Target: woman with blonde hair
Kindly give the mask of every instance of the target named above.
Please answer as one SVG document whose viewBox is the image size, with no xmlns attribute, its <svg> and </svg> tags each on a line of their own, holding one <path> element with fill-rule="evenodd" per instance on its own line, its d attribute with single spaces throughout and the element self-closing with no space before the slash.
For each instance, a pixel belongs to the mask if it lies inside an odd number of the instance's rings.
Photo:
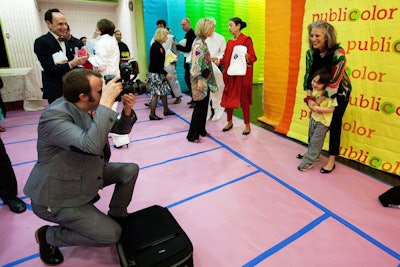
<svg viewBox="0 0 400 267">
<path fill-rule="evenodd" d="M 170 89 L 167 78 L 172 80 L 173 76 L 164 70 L 165 54 L 166 52 L 162 44 L 167 41 L 168 30 L 164 28 L 159 28 L 155 31 L 154 38 L 154 42 L 150 49 L 150 59 L 148 79 L 149 81 L 151 91 L 150 110 L 149 120 L 161 120 L 162 118 L 158 117 L 155 112 L 158 98 L 160 96 L 162 103 L 164 111 L 164 116 L 175 115 L 168 107 L 167 94 Z"/>
<path fill-rule="evenodd" d="M 188 141 L 198 143 L 202 142 L 200 136 L 211 136 L 205 129 L 209 98 L 209 90 L 216 92 L 217 88 L 213 73 L 211 59 L 209 50 L 205 41 L 207 37 L 211 36 L 214 31 L 214 23 L 212 19 L 206 18 L 202 18 L 197 23 L 195 33 L 197 37 L 194 41 L 192 47 L 192 55 L 190 72 L 191 82 L 192 98 L 195 103 L 192 115 L 189 131 L 187 137 Z"/>
</svg>

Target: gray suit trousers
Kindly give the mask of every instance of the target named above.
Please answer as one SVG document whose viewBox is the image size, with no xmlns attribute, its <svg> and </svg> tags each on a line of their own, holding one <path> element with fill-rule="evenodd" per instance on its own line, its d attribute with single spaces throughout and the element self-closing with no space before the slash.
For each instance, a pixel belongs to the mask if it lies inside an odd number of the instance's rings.
<svg viewBox="0 0 400 267">
<path fill-rule="evenodd" d="M 47 243 L 53 246 L 91 246 L 96 247 L 113 245 L 118 242 L 122 231 L 120 225 L 108 216 L 100 211 L 91 202 L 78 207 L 52 208 L 36 205 L 32 202 L 32 211 L 39 217 L 45 220 L 58 224 L 60 226 L 52 226 L 47 229 L 46 236 Z M 127 216 L 127 208 L 131 200 L 139 169 L 138 165 L 134 163 L 109 163 L 105 165 L 103 173 L 104 186 L 115 184 L 114 192 L 109 205 L 109 213 L 114 216 Z"/>
</svg>

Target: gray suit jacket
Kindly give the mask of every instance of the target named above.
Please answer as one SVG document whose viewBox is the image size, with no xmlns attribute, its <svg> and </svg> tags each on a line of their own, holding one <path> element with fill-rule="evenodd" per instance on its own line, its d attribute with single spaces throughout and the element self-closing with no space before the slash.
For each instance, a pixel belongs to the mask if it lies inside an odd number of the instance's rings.
<svg viewBox="0 0 400 267">
<path fill-rule="evenodd" d="M 104 167 L 110 157 L 108 138 L 109 131 L 119 134 L 129 134 L 137 119 L 135 114 L 132 110 L 132 117 L 126 117 L 122 111 L 121 118 L 117 119 L 118 113 L 101 105 L 96 109 L 96 114 L 92 120 L 91 116 L 72 103 L 67 101 L 63 98 L 59 98 L 41 115 L 38 127 L 38 140 L 37 144 L 38 160 L 32 170 L 23 191 L 35 204 L 52 208 L 73 207 L 84 205 L 94 198 L 102 185 L 102 177 Z"/>
</svg>

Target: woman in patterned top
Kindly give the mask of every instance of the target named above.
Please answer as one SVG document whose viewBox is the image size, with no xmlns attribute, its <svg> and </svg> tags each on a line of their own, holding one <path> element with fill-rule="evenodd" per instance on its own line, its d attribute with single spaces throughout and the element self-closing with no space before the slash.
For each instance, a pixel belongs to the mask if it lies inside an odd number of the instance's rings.
<svg viewBox="0 0 400 267">
<path fill-rule="evenodd" d="M 348 76 L 345 71 L 346 65 L 345 51 L 336 40 L 336 33 L 334 27 L 326 21 L 316 21 L 308 26 L 309 38 L 309 49 L 306 53 L 306 70 L 303 87 L 307 92 L 307 102 L 311 111 L 316 111 L 312 109 L 315 103 L 319 104 L 325 97 L 336 98 L 338 105 L 335 109 L 330 127 L 329 154 L 329 159 L 325 166 L 321 168 L 320 173 L 330 173 L 335 167 L 335 161 L 336 157 L 339 153 L 340 142 L 342 123 L 342 119 L 348 103 L 352 87 Z M 331 81 L 326 88 L 323 96 L 317 102 L 311 97 L 312 90 L 311 81 L 316 71 L 325 67 L 331 74 Z M 303 154 L 298 154 L 296 157 L 301 158 Z"/>
<path fill-rule="evenodd" d="M 193 111 L 189 131 L 187 137 L 188 141 L 198 143 L 202 142 L 200 136 L 210 136 L 205 128 L 209 99 L 209 90 L 216 92 L 217 88 L 212 68 L 210 54 L 207 45 L 205 41 L 207 37 L 211 36 L 214 31 L 214 24 L 212 19 L 202 18 L 197 22 L 195 34 L 197 36 L 193 43 L 191 52 L 192 52 L 191 68 L 190 71 L 191 81 L 192 99 L 196 104 Z"/>
</svg>

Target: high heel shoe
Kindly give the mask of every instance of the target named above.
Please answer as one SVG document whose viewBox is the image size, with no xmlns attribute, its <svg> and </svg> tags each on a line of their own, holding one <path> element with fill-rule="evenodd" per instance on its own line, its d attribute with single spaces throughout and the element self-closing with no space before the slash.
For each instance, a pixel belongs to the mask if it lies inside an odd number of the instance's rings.
<svg viewBox="0 0 400 267">
<path fill-rule="evenodd" d="M 129 144 L 124 144 L 126 145 L 117 146 L 115 145 L 116 150 L 117 149 L 120 149 L 124 146 L 126 146 L 127 149 L 129 146 Z"/>
<path fill-rule="evenodd" d="M 156 115 L 150 115 L 149 118 L 151 120 L 162 120 L 162 118 L 161 118 Z"/>
<path fill-rule="evenodd" d="M 164 112 L 164 116 L 173 115 L 175 115 L 175 113 L 170 110 L 166 111 L 168 112 Z"/>
<path fill-rule="evenodd" d="M 222 131 L 222 132 L 226 132 L 232 129 L 233 128 L 233 124 L 228 127 L 223 128 Z"/>
<path fill-rule="evenodd" d="M 302 159 L 304 155 L 300 154 L 298 154 L 297 153 L 296 158 L 301 159 Z"/>
<path fill-rule="evenodd" d="M 324 174 L 328 174 L 332 172 L 335 168 L 335 166 L 334 164 L 331 170 L 326 170 L 323 166 L 320 170 L 320 172 Z"/>
</svg>

